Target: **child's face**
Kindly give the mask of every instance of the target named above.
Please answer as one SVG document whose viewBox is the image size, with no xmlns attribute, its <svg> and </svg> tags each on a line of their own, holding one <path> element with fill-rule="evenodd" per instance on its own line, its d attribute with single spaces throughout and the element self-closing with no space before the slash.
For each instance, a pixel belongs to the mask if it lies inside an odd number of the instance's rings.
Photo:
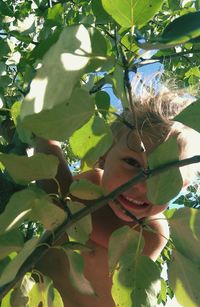
<svg viewBox="0 0 200 307">
<path fill-rule="evenodd" d="M 117 142 L 110 150 L 107 154 L 105 159 L 104 170 L 102 181 L 102 185 L 107 194 L 123 184 L 128 181 L 139 173 L 143 167 L 143 162 L 142 155 L 140 151 L 140 143 L 135 133 L 131 132 L 132 135 L 130 135 L 128 128 L 125 133 L 121 136 Z M 108 202 L 110 206 L 116 215 L 121 219 L 125 221 L 131 221 L 130 217 L 128 217 L 123 210 L 123 207 L 130 212 L 138 218 L 141 218 L 151 216 L 163 211 L 167 208 L 167 205 L 163 205 L 155 206 L 147 200 L 147 191 L 146 182 L 141 182 L 131 187 L 120 195 L 115 201 Z M 147 154 L 157 146 L 156 142 L 152 143 L 148 141 L 148 138 L 144 136 L 143 141 L 147 150 Z"/>
</svg>

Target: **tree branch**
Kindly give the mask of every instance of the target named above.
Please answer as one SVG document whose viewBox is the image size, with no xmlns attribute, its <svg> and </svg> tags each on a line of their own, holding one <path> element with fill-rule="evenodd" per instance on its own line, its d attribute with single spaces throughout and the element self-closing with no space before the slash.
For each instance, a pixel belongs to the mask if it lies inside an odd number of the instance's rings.
<svg viewBox="0 0 200 307">
<path fill-rule="evenodd" d="M 158 57 L 156 56 L 152 56 L 150 60 L 157 60 L 161 62 L 166 59 L 171 58 L 179 57 L 184 56 L 191 54 L 199 54 L 200 56 L 200 50 L 188 50 L 190 51 L 185 51 L 177 53 L 172 54 L 170 55 L 166 55 Z"/>
<path fill-rule="evenodd" d="M 89 94 L 93 94 L 101 90 L 101 89 L 107 82 L 106 78 L 109 77 L 111 77 L 113 74 L 113 72 L 112 72 L 108 74 L 103 77 L 97 81 L 91 89 L 90 88 Z"/>
<path fill-rule="evenodd" d="M 133 97 L 132 93 L 132 89 L 129 74 L 129 63 L 126 58 L 120 45 L 119 48 L 121 55 L 123 65 L 125 70 L 124 77 L 124 85 L 126 90 L 127 88 L 128 97 L 130 108 L 134 117 L 134 120 L 135 130 L 140 141 L 141 151 L 142 158 L 144 165 L 145 169 L 149 168 L 148 167 L 146 151 L 145 147 L 142 141 L 141 136 L 139 132 L 137 120 L 136 115 L 134 108 Z"/>
<path fill-rule="evenodd" d="M 54 241 L 61 237 L 65 230 L 81 219 L 87 215 L 96 211 L 103 207 L 110 201 L 116 198 L 122 193 L 132 186 L 144 181 L 149 178 L 162 173 L 167 170 L 177 167 L 181 167 L 192 164 L 200 162 L 200 155 L 196 155 L 196 156 L 189 158 L 183 160 L 170 162 L 155 169 L 146 171 L 142 171 L 136 176 L 113 191 L 109 194 L 98 199 L 94 201 L 88 201 L 84 202 L 87 206 L 79 211 L 73 215 L 71 219 L 68 218 L 65 222 L 57 228 L 54 234 L 51 232 L 45 232 L 40 241 L 39 245 L 22 265 L 15 278 L 9 283 L 0 288 L 0 300 L 4 297 L 9 290 L 22 278 L 27 271 L 31 270 L 34 266 L 47 251 L 49 247 L 53 245 Z"/>
</svg>

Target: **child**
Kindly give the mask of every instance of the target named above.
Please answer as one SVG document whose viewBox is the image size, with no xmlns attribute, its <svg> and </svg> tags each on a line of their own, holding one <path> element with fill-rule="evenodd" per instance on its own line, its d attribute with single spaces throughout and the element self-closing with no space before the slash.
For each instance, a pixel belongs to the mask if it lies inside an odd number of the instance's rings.
<svg viewBox="0 0 200 307">
<path fill-rule="evenodd" d="M 73 288 L 68 279 L 68 272 L 69 268 L 65 254 L 61 250 L 55 249 L 50 249 L 49 251 L 37 265 L 38 269 L 53 279 L 54 285 L 60 292 L 66 307 L 90 306 L 103 307 L 114 307 L 115 305 L 110 293 L 112 284 L 111 276 L 109 278 L 107 251 L 109 238 L 114 230 L 125 225 L 133 226 L 137 223 L 127 214 L 127 210 L 138 219 L 150 218 L 149 226 L 153 228 L 155 232 L 143 231 L 145 243 L 143 254 L 148 256 L 155 261 L 167 242 L 169 235 L 169 230 L 167 222 L 162 212 L 167 208 L 167 204 L 156 206 L 149 202 L 147 198 L 147 191 L 146 182 L 140 182 L 124 192 L 114 200 L 110 201 L 108 205 L 97 211 L 92 215 L 93 229 L 88 245 L 92 248 L 92 252 L 88 253 L 83 253 L 85 262 L 85 275 L 93 286 L 98 296 L 87 296 L 79 293 Z M 189 103 L 189 99 L 180 99 L 177 94 L 171 94 L 167 92 L 158 97 L 150 97 L 135 103 L 134 108 L 134 116 L 129 110 L 123 115 L 124 121 L 116 121 L 112 126 L 114 138 L 113 144 L 109 151 L 99 160 L 99 168 L 78 175 L 75 179 L 84 178 L 102 187 L 107 194 L 132 178 L 147 166 L 145 155 L 149 155 L 157 146 L 173 135 L 177 136 L 180 160 L 192 156 L 200 150 L 194 147 L 199 143 L 199 134 L 193 130 L 170 120 L 178 113 Z M 53 141 L 38 140 L 37 151 L 43 152 L 56 155 L 60 160 L 60 164 L 57 177 L 61 186 L 62 193 L 66 196 L 72 178 L 61 151 L 59 142 Z M 181 169 L 184 185 L 188 183 L 188 178 L 194 175 L 194 166 L 188 166 Z M 52 192 L 53 187 L 47 182 L 45 189 Z M 62 244 L 67 239 L 63 237 L 57 244 Z M 145 149 L 145 153 L 141 151 L 141 140 Z M 131 129 L 131 126 L 137 127 L 137 129 Z"/>
</svg>

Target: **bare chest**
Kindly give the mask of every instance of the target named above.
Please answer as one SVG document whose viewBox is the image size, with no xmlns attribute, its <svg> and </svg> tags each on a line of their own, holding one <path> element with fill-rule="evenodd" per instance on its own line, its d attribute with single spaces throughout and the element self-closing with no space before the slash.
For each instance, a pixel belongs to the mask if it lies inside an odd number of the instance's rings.
<svg viewBox="0 0 200 307">
<path fill-rule="evenodd" d="M 96 294 L 97 295 L 91 296 L 82 294 L 77 291 L 71 284 L 69 280 L 69 267 L 66 255 L 62 251 L 54 249 L 50 250 L 43 258 L 38 265 L 38 269 L 44 274 L 50 277 L 53 281 L 55 286 L 61 294 L 65 307 L 84 307 L 88 306 L 105 307 L 114 307 L 115 305 L 112 299 L 111 294 L 112 281 L 109 276 L 108 267 L 108 263 L 107 250 L 104 248 L 91 241 L 90 240 L 89 244 L 93 249 L 93 251 L 89 253 L 84 253 L 85 273 L 85 277 L 89 280 Z"/>
</svg>

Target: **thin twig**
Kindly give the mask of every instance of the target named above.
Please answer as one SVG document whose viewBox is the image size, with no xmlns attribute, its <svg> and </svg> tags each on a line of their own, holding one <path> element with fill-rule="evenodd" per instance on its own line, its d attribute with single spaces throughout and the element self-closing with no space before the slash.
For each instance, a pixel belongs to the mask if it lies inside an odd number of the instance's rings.
<svg viewBox="0 0 200 307">
<path fill-rule="evenodd" d="M 125 56 L 121 47 L 119 47 L 119 48 L 121 55 L 123 65 L 125 70 L 124 79 L 124 83 L 125 87 L 127 90 L 129 105 L 131 110 L 134 117 L 134 121 L 135 131 L 137 134 L 137 136 L 140 141 L 141 151 L 141 155 L 143 162 L 144 168 L 147 169 L 148 167 L 147 157 L 146 150 L 145 146 L 143 142 L 138 128 L 138 124 L 134 107 L 132 91 L 132 89 L 129 74 L 129 64 Z"/>
</svg>

